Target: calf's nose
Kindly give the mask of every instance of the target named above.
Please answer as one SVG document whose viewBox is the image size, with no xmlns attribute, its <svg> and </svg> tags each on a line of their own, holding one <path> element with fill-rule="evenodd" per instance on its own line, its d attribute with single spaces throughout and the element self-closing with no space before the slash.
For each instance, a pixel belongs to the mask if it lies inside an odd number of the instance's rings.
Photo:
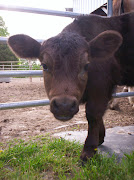
<svg viewBox="0 0 134 180">
<path fill-rule="evenodd" d="M 78 111 L 79 109 L 78 102 L 76 98 L 72 97 L 64 98 L 60 98 L 60 97 L 58 98 L 54 98 L 51 100 L 50 107 L 51 112 L 53 113 L 56 119 L 64 121 L 71 119 Z"/>
</svg>

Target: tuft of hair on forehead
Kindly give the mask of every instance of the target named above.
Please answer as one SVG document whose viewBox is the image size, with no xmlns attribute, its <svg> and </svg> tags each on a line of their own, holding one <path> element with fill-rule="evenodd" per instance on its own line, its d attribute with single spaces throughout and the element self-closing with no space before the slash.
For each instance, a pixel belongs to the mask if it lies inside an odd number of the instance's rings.
<svg viewBox="0 0 134 180">
<path fill-rule="evenodd" d="M 73 51 L 73 55 L 74 54 L 76 50 L 80 49 L 85 46 L 86 48 L 87 44 L 85 38 L 82 37 L 75 33 L 67 32 L 63 32 L 58 35 L 49 39 L 42 44 L 41 51 L 44 51 L 44 48 L 47 52 L 47 50 L 52 49 L 50 50 L 56 52 L 56 54 L 59 54 L 64 57 L 64 56 L 69 55 L 71 55 Z"/>
</svg>

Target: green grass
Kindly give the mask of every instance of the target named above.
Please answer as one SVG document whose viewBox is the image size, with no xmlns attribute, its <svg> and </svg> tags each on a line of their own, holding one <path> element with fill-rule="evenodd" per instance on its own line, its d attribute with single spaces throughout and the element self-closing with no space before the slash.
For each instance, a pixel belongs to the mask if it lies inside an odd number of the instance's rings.
<svg viewBox="0 0 134 180">
<path fill-rule="evenodd" d="M 66 141 L 63 139 L 52 139 L 48 136 L 44 137 L 37 137 L 29 142 L 25 142 L 22 140 L 15 140 L 8 143 L 8 147 L 4 148 L 5 144 L 0 144 L 1 149 L 6 149 L 0 152 L 0 180 L 29 180 L 54 179 L 67 180 L 65 179 L 76 180 L 134 180 L 134 152 L 130 155 L 128 155 L 123 159 L 121 163 L 117 163 L 115 157 L 109 158 L 101 155 L 97 155 L 86 163 L 84 166 L 81 166 L 80 160 L 79 160 L 82 147 L 80 144 L 73 142 Z"/>
</svg>

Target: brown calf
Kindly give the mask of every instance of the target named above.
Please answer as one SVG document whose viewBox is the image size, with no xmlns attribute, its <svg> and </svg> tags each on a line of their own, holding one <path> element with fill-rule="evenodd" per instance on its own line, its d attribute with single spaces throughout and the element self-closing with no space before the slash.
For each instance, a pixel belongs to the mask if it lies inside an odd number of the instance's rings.
<svg viewBox="0 0 134 180">
<path fill-rule="evenodd" d="M 121 15 L 121 14 L 134 11 L 134 0 L 113 0 L 113 16 Z M 118 101 L 117 99 L 113 99 L 109 104 L 109 108 L 112 109 L 116 110 L 118 105 Z M 125 86 L 123 90 L 123 91 L 132 92 L 134 91 L 134 87 L 129 87 Z M 132 106 L 134 109 L 134 97 L 128 97 L 129 102 Z"/>
<path fill-rule="evenodd" d="M 95 15 L 83 16 L 78 17 L 74 22 L 67 26 L 60 34 L 45 41 L 40 45 L 37 41 L 26 35 L 19 35 L 11 36 L 8 41 L 10 47 L 19 57 L 26 58 L 38 58 L 43 66 L 44 71 L 44 81 L 47 94 L 50 100 L 50 109 L 56 118 L 62 121 L 66 121 L 70 119 L 78 112 L 80 103 L 86 103 L 86 117 L 88 121 L 88 135 L 80 158 L 85 161 L 96 153 L 96 147 L 104 142 L 105 130 L 102 118 L 107 107 L 107 105 L 112 96 L 113 89 L 118 84 L 134 85 L 134 76 L 130 80 L 130 75 L 134 74 L 134 53 L 133 49 L 134 45 L 134 36 L 133 32 L 134 28 L 133 22 L 134 18 L 134 13 L 130 14 L 124 15 L 118 17 L 104 18 Z M 125 56 L 129 57 L 127 63 Z"/>
</svg>

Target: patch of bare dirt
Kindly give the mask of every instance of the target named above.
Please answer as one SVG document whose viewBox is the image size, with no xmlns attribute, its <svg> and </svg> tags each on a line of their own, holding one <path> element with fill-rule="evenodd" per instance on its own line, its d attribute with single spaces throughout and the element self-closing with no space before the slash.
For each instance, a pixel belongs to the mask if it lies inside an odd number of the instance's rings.
<svg viewBox="0 0 134 180">
<path fill-rule="evenodd" d="M 0 140 L 4 142 L 5 141 L 10 140 L 14 138 L 21 138 L 26 139 L 31 136 L 40 135 L 44 135 L 45 133 L 69 129 L 69 128 L 74 129 L 87 129 L 87 122 L 85 116 L 85 110 L 84 105 L 82 105 L 78 114 L 71 120 L 67 122 L 61 122 L 55 119 L 52 114 L 49 110 L 49 106 L 37 107 L 26 108 L 20 109 L 4 110 L 0 111 Z M 30 82 L 30 78 L 15 78 L 9 83 L 0 83 L 0 103 L 14 102 L 23 101 L 34 100 L 47 99 L 46 93 L 44 88 L 43 79 L 37 78 L 32 78 L 32 82 Z M 128 102 L 127 98 L 120 98 L 119 101 L 119 111 L 114 111 L 108 109 L 104 116 L 104 119 L 106 128 L 109 128 L 117 126 L 121 126 L 134 125 L 134 111 L 131 106 Z"/>
</svg>

